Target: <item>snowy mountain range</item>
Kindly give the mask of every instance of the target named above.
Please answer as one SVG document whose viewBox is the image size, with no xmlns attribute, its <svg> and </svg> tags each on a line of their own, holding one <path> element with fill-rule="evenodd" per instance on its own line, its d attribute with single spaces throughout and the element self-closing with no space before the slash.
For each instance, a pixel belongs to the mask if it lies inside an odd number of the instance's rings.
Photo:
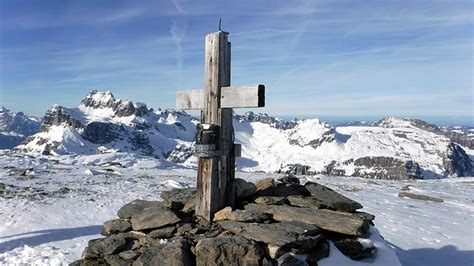
<svg viewBox="0 0 474 266">
<path fill-rule="evenodd" d="M 33 116 L 26 115 L 22 112 L 15 113 L 2 106 L 0 108 L 0 149 L 9 149 L 14 147 L 20 144 L 25 138 L 38 132 L 41 123 L 41 119 Z"/>
<path fill-rule="evenodd" d="M 474 153 L 472 149 L 473 137 L 462 133 L 462 139 L 453 141 L 447 133 L 436 126 L 420 120 L 388 117 L 375 124 L 343 126 L 334 127 L 316 119 L 285 121 L 263 114 L 249 113 L 234 116 L 234 126 L 236 142 L 242 144 L 242 157 L 237 159 L 238 169 L 245 171 L 282 172 L 301 174 L 323 174 L 392 179 L 429 178 L 464 176 L 473 174 L 472 160 Z M 69 108 L 54 104 L 46 113 L 39 132 L 25 139 L 14 151 L 37 155 L 86 154 L 126 152 L 146 155 L 191 167 L 196 166 L 197 159 L 193 154 L 193 141 L 198 120 L 184 112 L 172 110 L 154 110 L 141 103 L 133 103 L 127 100 L 116 99 L 111 92 L 101 92 L 93 90 L 85 97 L 77 108 Z"/>
</svg>

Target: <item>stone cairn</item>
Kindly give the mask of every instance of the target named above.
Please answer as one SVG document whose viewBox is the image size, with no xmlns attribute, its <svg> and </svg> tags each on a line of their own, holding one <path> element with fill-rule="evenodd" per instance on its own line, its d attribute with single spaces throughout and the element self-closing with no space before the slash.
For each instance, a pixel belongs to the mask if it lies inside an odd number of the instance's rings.
<svg viewBox="0 0 474 266">
<path fill-rule="evenodd" d="M 134 200 L 120 208 L 117 213 L 119 218 L 105 222 L 102 234 L 104 238 L 90 240 L 81 259 L 70 265 L 267 265 L 316 265 L 319 259 L 329 256 L 329 240 L 344 254 L 354 260 L 371 257 L 375 252 L 375 247 L 361 243 L 360 238 L 369 237 L 368 229 L 375 217 L 371 214 L 357 211 L 363 206 L 325 186 L 311 182 L 301 185 L 296 177 L 287 176 L 278 180 L 268 178 L 260 180 L 255 184 L 236 178 L 236 210 L 226 207 L 215 214 L 213 222 L 209 222 L 194 215 L 196 188 L 178 189 L 162 192 L 161 197 L 163 201 Z"/>
</svg>

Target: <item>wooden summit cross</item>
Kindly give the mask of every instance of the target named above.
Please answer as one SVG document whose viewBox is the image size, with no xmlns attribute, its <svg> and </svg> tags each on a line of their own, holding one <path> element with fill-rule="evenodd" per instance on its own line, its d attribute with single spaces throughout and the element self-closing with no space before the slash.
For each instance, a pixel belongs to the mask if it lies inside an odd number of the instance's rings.
<svg viewBox="0 0 474 266">
<path fill-rule="evenodd" d="M 211 222 L 215 213 L 226 206 L 234 207 L 235 195 L 235 157 L 240 155 L 240 145 L 234 144 L 233 123 L 233 108 L 256 107 L 263 107 L 265 103 L 265 85 L 230 86 L 231 50 L 231 45 L 228 41 L 228 32 L 220 31 L 206 35 L 205 46 L 205 89 L 177 92 L 176 104 L 178 109 L 202 109 L 202 124 L 198 125 L 198 140 L 201 135 L 201 143 L 196 142 L 196 152 L 199 158 L 197 181 L 196 207 L 195 214 Z"/>
</svg>

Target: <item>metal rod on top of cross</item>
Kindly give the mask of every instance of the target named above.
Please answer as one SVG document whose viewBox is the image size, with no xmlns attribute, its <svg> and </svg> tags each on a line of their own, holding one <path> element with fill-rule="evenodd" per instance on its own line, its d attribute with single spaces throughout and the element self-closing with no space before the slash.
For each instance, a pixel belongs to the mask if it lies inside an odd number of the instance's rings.
<svg viewBox="0 0 474 266">
<path fill-rule="evenodd" d="M 233 127 L 233 108 L 246 107 L 263 107 L 265 103 L 265 87 L 261 85 L 230 86 L 231 62 L 231 45 L 228 39 L 229 32 L 220 31 L 206 35 L 205 43 L 205 64 L 204 89 L 181 92 L 177 92 L 177 109 L 202 109 L 202 122 L 197 128 L 196 154 L 199 158 L 197 181 L 196 208 L 195 214 L 211 222 L 215 213 L 226 206 L 234 207 L 235 197 L 235 158 L 240 152 L 240 145 L 234 144 Z"/>
</svg>

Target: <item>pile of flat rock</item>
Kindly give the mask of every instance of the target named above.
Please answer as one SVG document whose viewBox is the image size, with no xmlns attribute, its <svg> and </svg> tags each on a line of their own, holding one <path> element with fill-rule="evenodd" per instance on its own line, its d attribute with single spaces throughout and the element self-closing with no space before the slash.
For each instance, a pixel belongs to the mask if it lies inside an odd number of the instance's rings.
<svg viewBox="0 0 474 266">
<path fill-rule="evenodd" d="M 162 201 L 135 200 L 123 206 L 118 212 L 118 219 L 105 222 L 102 234 L 106 237 L 91 240 L 83 253 L 82 259 L 72 263 L 74 265 L 229 265 L 317 265 L 317 261 L 328 256 L 331 242 L 345 255 L 354 260 L 369 258 L 375 253 L 375 247 L 365 240 L 374 216 L 368 213 L 356 211 L 363 206 L 325 186 L 311 182 L 300 186 L 298 178 L 286 177 L 276 181 L 270 178 L 260 180 L 254 184 L 241 179 L 236 179 L 236 209 L 226 207 L 215 214 L 213 222 L 209 222 L 194 215 L 196 189 L 192 188 L 167 191 L 161 194 Z"/>
</svg>

